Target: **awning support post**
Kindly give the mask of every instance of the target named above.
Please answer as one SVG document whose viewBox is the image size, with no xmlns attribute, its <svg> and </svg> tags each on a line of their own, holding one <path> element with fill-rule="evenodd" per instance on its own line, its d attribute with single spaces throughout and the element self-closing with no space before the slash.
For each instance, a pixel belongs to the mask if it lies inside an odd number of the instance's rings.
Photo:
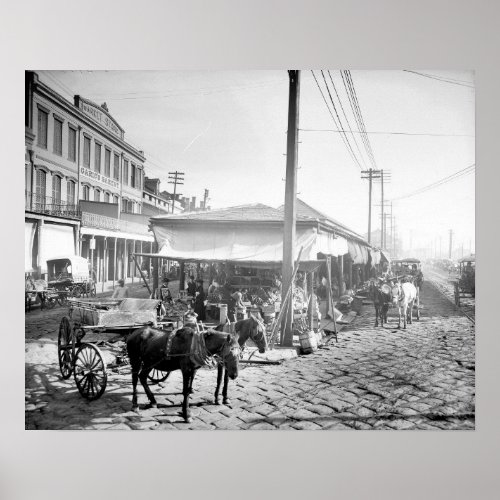
<svg viewBox="0 0 500 500">
<path fill-rule="evenodd" d="M 152 293 L 150 288 L 148 282 L 145 277 L 140 266 L 138 265 L 137 258 L 135 254 L 133 254 L 133 258 L 135 263 L 136 269 L 138 269 L 141 276 L 147 288 L 150 295 Z"/>
</svg>

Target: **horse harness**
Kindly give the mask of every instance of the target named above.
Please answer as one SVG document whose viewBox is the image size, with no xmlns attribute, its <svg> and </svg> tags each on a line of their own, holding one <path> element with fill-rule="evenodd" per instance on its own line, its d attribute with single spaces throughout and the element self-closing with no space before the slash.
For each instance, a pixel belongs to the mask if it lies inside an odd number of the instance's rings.
<svg viewBox="0 0 500 500">
<path fill-rule="evenodd" d="M 160 362 L 164 360 L 169 360 L 175 357 L 185 357 L 189 356 L 191 360 L 197 367 L 206 366 L 213 368 L 224 361 L 221 354 L 228 343 L 226 340 L 217 352 L 211 355 L 206 346 L 204 332 L 193 332 L 190 349 L 190 353 L 176 354 L 171 354 L 173 340 L 178 330 L 174 330 L 169 334 L 166 347 L 164 352 L 165 356 Z M 240 348 L 235 346 L 230 348 L 230 351 L 237 350 L 239 355 Z"/>
</svg>

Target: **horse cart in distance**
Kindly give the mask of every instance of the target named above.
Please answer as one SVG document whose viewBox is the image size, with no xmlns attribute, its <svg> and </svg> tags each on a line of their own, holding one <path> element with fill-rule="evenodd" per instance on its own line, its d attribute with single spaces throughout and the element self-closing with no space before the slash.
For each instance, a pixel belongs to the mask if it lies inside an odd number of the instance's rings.
<svg viewBox="0 0 500 500">
<path fill-rule="evenodd" d="M 458 274 L 458 279 L 454 281 L 454 290 L 455 304 L 460 307 L 460 298 L 469 295 L 473 298 L 475 298 L 475 253 L 462 258 L 458 262 L 459 267 Z"/>
<path fill-rule="evenodd" d="M 69 299 L 69 315 L 62 318 L 59 328 L 58 343 L 58 357 L 61 374 L 63 379 L 68 379 L 73 375 L 75 383 L 82 397 L 90 401 L 98 399 L 104 392 L 107 382 L 107 368 L 105 359 L 98 345 L 124 340 L 129 333 L 142 326 L 149 325 L 157 326 L 159 300 L 127 298 L 118 300 L 103 300 L 89 299 L 85 301 L 74 299 Z"/>
<path fill-rule="evenodd" d="M 87 259 L 74 255 L 67 255 L 47 260 L 48 280 L 49 287 L 58 290 L 59 292 L 64 293 L 68 296 L 78 298 L 82 296 L 96 297 L 96 287 L 95 278 L 90 271 Z"/>
</svg>

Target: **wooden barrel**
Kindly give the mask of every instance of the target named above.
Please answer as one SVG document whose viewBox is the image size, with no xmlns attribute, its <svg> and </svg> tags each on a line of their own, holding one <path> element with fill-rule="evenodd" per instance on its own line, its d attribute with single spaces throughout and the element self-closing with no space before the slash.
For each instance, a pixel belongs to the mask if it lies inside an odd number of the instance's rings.
<svg viewBox="0 0 500 500">
<path fill-rule="evenodd" d="M 308 354 L 314 352 L 318 348 L 317 337 L 315 332 L 311 330 L 307 331 L 299 333 L 299 339 L 301 350 L 304 354 Z"/>
</svg>

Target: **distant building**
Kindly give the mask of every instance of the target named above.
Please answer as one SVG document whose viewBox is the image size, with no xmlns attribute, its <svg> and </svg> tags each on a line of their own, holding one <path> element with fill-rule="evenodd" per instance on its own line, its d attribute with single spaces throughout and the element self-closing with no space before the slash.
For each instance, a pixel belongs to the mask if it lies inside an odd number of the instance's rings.
<svg viewBox="0 0 500 500">
<path fill-rule="evenodd" d="M 36 73 L 27 70 L 25 81 L 25 271 L 41 277 L 47 272 L 45 260 L 64 254 L 78 254 L 88 258 L 96 271 L 98 281 L 104 283 L 122 278 L 131 278 L 137 274 L 128 257 L 131 252 L 151 252 L 153 237 L 148 231 L 147 217 L 143 214 L 144 154 L 126 142 L 124 130 L 110 114 L 106 104 L 99 105 L 75 95 L 73 104 L 39 80 Z"/>
<path fill-rule="evenodd" d="M 143 195 L 143 214 L 153 216 L 158 215 L 162 215 L 170 213 L 181 213 L 184 209 L 184 205 L 178 195 L 174 203 L 172 195 L 166 191 L 160 191 L 160 179 L 156 178 L 151 178 L 145 177 Z M 172 202 L 174 205 L 174 209 L 172 212 Z"/>
</svg>

